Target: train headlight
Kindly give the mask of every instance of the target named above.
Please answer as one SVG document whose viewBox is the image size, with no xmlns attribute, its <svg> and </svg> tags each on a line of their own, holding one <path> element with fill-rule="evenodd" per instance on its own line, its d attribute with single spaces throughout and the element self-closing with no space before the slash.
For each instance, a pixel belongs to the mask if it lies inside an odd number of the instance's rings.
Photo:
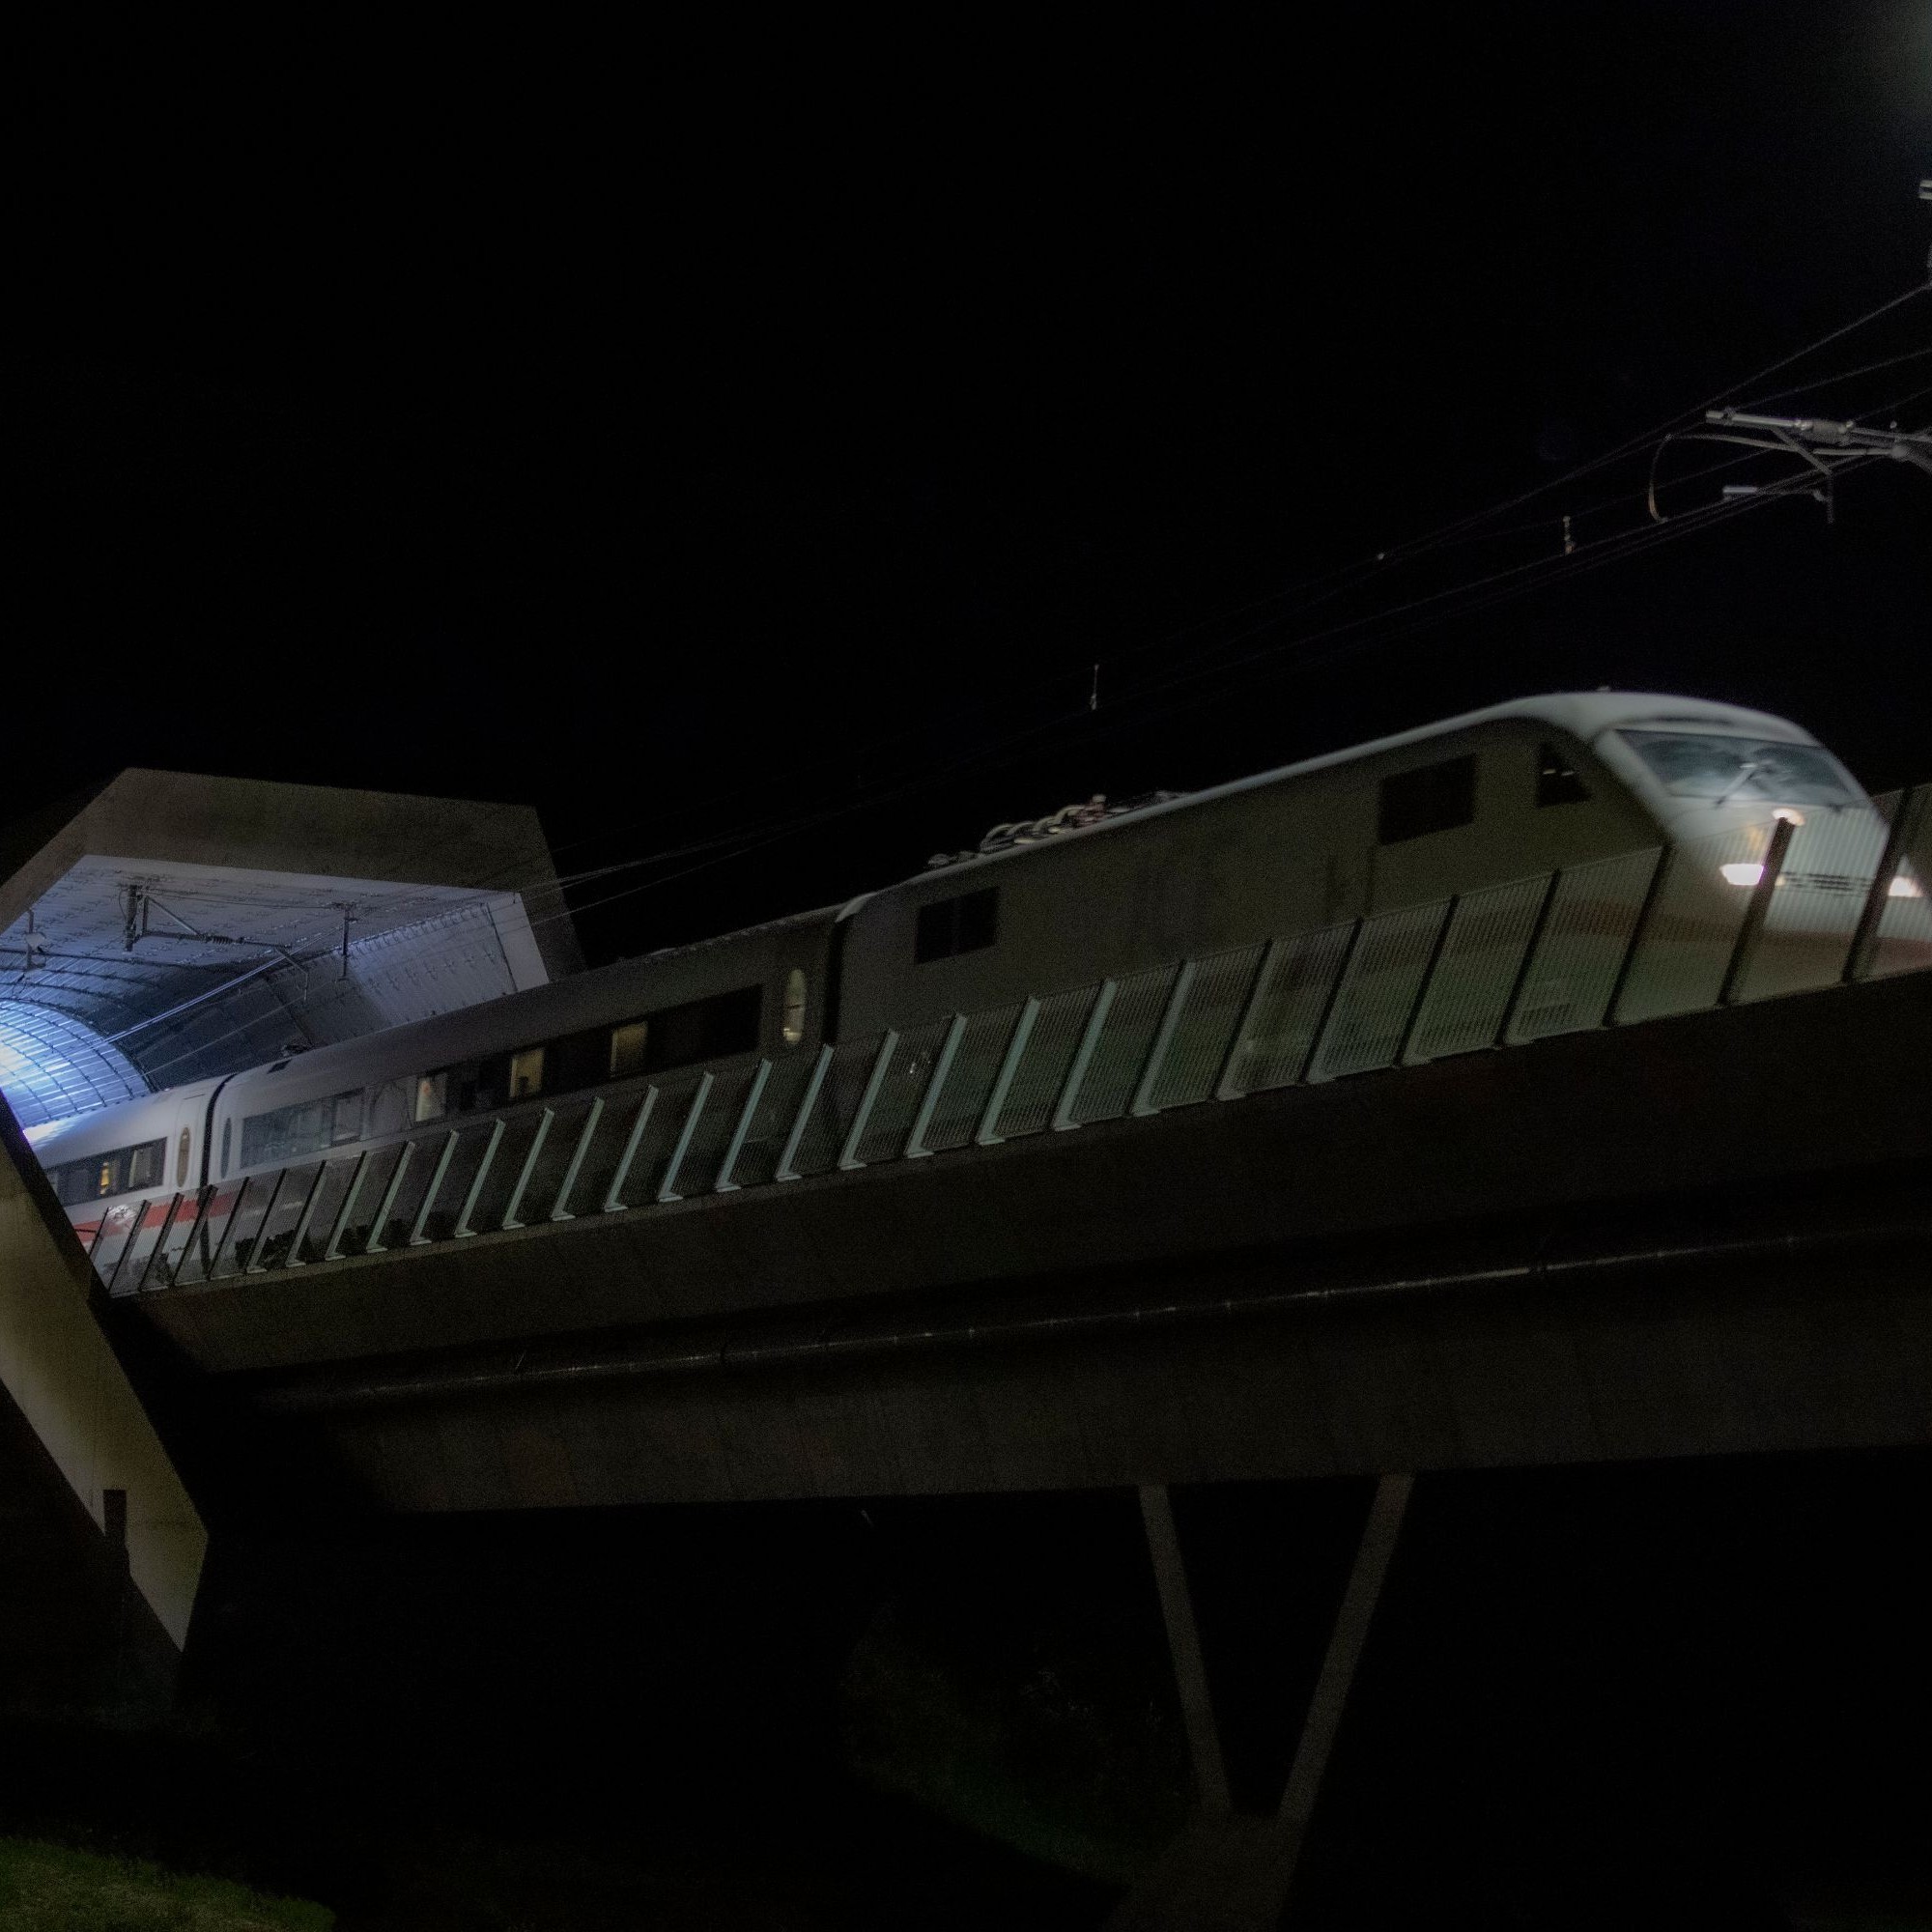
<svg viewBox="0 0 1932 1932">
<path fill-rule="evenodd" d="M 1764 867 L 1760 862 L 1737 862 L 1722 865 L 1719 868 L 1721 875 L 1726 882 L 1739 887 L 1747 888 L 1755 887 L 1762 879 Z"/>
</svg>

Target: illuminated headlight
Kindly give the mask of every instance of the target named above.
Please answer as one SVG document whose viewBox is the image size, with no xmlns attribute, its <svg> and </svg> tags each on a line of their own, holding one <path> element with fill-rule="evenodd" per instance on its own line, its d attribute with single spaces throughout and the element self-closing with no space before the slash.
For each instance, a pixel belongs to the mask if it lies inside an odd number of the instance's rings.
<svg viewBox="0 0 1932 1932">
<path fill-rule="evenodd" d="M 1889 887 L 1889 895 L 1895 898 L 1918 898 L 1923 896 L 1923 891 L 1918 881 L 1901 873 L 1894 876 Z"/>
<path fill-rule="evenodd" d="M 1763 877 L 1764 866 L 1757 862 L 1737 862 L 1722 865 L 1719 869 L 1724 880 L 1735 886 L 1748 888 L 1758 885 Z"/>
</svg>

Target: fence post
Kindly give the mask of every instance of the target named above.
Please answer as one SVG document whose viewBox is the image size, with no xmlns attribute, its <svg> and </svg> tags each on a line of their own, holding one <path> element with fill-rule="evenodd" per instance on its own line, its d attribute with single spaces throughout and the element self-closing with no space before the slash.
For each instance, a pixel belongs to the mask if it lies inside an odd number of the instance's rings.
<svg viewBox="0 0 1932 1932">
<path fill-rule="evenodd" d="M 889 1029 L 883 1036 L 859 1105 L 837 1162 L 840 1170 L 850 1171 L 866 1165 L 857 1156 L 857 1151 L 900 1037 L 896 1031 Z"/>
<path fill-rule="evenodd" d="M 689 1151 L 699 1120 L 714 1086 L 715 1076 L 708 1070 L 702 1074 L 683 1122 L 655 1199 L 660 1205 L 674 1203 L 684 1198 L 674 1190 L 678 1172 Z"/>
<path fill-rule="evenodd" d="M 646 1089 L 634 1121 L 623 1151 L 601 1206 L 603 1212 L 626 1211 L 621 1192 L 658 1098 L 658 1088 L 653 1084 Z"/>
<path fill-rule="evenodd" d="M 1153 1040 L 1128 1110 L 1130 1116 L 1143 1117 L 1157 1111 L 1151 1103 L 1151 1093 L 1178 1026 L 1197 972 L 1196 961 L 1190 957 L 1181 963 L 1172 986 Z"/>
<path fill-rule="evenodd" d="M 952 1021 L 923 1095 L 918 1113 L 903 1148 L 903 1158 L 928 1157 L 932 1151 L 923 1146 L 923 1136 L 930 1123 L 967 1025 L 964 1014 L 955 1014 Z"/>
<path fill-rule="evenodd" d="M 267 1264 L 262 1258 L 263 1248 L 270 1225 L 278 1207 L 291 1169 L 285 1164 L 277 1172 L 264 1214 L 253 1240 L 247 1261 L 240 1271 L 245 1275 L 265 1271 Z"/>
<path fill-rule="evenodd" d="M 412 1140 L 401 1144 L 397 1160 L 386 1184 L 364 1245 L 364 1254 L 379 1254 L 386 1251 L 381 1237 L 388 1223 L 416 1145 Z"/>
<path fill-rule="evenodd" d="M 1275 937 L 1264 948 L 1247 990 L 1238 1018 L 1221 1065 L 1213 1093 L 1214 1098 L 1223 1100 L 1240 1096 L 1246 1091 L 1236 1084 L 1240 1055 L 1256 1014 L 1269 987 L 1287 942 Z"/>
<path fill-rule="evenodd" d="M 738 1191 L 741 1185 L 731 1178 L 749 1133 L 751 1124 L 770 1076 L 773 1064 L 769 1059 L 761 1059 L 750 1086 L 747 1097 L 733 1131 L 712 1190 L 716 1193 Z"/>
<path fill-rule="evenodd" d="M 346 1234 L 369 1166 L 372 1151 L 365 1148 L 360 1154 L 332 1225 L 328 1240 L 326 1244 L 322 1258 L 326 1262 L 340 1259 L 340 1245 Z"/>
<path fill-rule="evenodd" d="M 499 1116 L 493 1120 L 490 1134 L 451 1233 L 453 1238 L 470 1238 L 478 1232 L 469 1226 L 469 1218 L 479 1203 L 482 1191 L 506 1129 L 506 1124 Z"/>
<path fill-rule="evenodd" d="M 217 1192 L 216 1183 L 208 1183 L 198 1190 L 193 1225 L 180 1259 L 168 1273 L 166 1285 L 170 1287 L 177 1286 L 195 1244 L 199 1239 L 206 1254 L 206 1220 Z"/>
<path fill-rule="evenodd" d="M 554 1110 L 547 1105 L 542 1111 L 524 1164 L 514 1184 L 499 1224 L 499 1230 L 505 1231 L 520 1228 L 525 1224 L 516 1218 L 521 1208 L 524 1195 L 540 1156 L 554 1120 Z"/>
<path fill-rule="evenodd" d="M 801 1179 L 794 1165 L 805 1133 L 834 1054 L 834 1048 L 828 1043 L 821 1046 L 773 1177 L 775 1182 Z"/>
<path fill-rule="evenodd" d="M 1493 1037 L 1492 1045 L 1499 1048 L 1509 1043 L 1509 1037 L 1557 898 L 1564 873 L 1561 867 L 1551 872 L 1524 947 L 1524 951 Z"/>
<path fill-rule="evenodd" d="M 461 1130 L 453 1128 L 446 1131 L 443 1146 L 426 1187 L 406 1244 L 410 1246 L 430 1244 L 430 1238 L 424 1232 L 430 1213 L 452 1160 Z"/>
<path fill-rule="evenodd" d="M 183 1201 L 187 1197 L 184 1192 L 176 1191 L 157 1237 L 156 1246 L 141 1270 L 134 1289 L 137 1293 L 145 1291 L 156 1261 L 164 1255 L 166 1243 Z"/>
<path fill-rule="evenodd" d="M 1427 1002 L 1429 992 L 1461 900 L 1461 895 L 1453 895 L 1445 901 L 1443 916 L 1432 940 L 1431 948 L 1391 1065 L 1401 1066 L 1408 1064 L 1408 1055 Z"/>
<path fill-rule="evenodd" d="M 131 1253 L 142 1227 L 151 1201 L 159 1197 L 145 1198 L 137 1205 L 126 1241 L 105 1283 L 106 1292 L 111 1294 L 122 1269 Z"/>
<path fill-rule="evenodd" d="M 1000 1145 L 1003 1138 L 997 1131 L 997 1123 L 1036 1024 L 1041 1004 L 1037 998 L 1030 996 L 1021 1009 L 974 1136 L 975 1143 L 980 1146 Z"/>
<path fill-rule="evenodd" d="M 1661 847 L 1605 1008 L 1603 1023 L 1605 1027 L 1617 1025 L 1619 1009 L 1639 950 L 1647 935 L 1670 863 L 1673 847 L 1667 844 Z"/>
<path fill-rule="evenodd" d="M 1072 1109 L 1117 992 L 1117 982 L 1109 977 L 1101 981 L 1061 1092 L 1051 1122 L 1054 1130 L 1071 1130 L 1081 1124 L 1073 1118 Z"/>
<path fill-rule="evenodd" d="M 299 1260 L 299 1249 L 306 1236 L 329 1165 L 326 1157 L 318 1166 L 317 1174 L 306 1196 L 287 1251 L 282 1264 L 283 1267 L 305 1264 Z"/>
<path fill-rule="evenodd" d="M 1774 893 L 1778 882 L 1795 829 L 1790 819 L 1781 817 L 1775 821 L 1760 877 L 1752 890 L 1718 995 L 1718 1005 L 1722 1008 L 1735 1004 L 1765 926 Z"/>
<path fill-rule="evenodd" d="M 1886 905 L 1923 804 L 1932 789 L 1921 785 L 1900 791 L 1878 866 L 1851 941 L 1841 978 L 1846 984 L 1868 975 Z"/>
<path fill-rule="evenodd" d="M 548 1216 L 554 1222 L 575 1218 L 567 1205 L 605 1108 L 603 1096 L 594 1096 L 591 1101 L 584 1123 Z"/>
<path fill-rule="evenodd" d="M 1365 914 L 1356 919 L 1351 926 L 1316 1027 L 1296 1077 L 1296 1084 L 1310 1083 L 1330 1025 L 1339 1007 L 1343 993 L 1350 980 L 1367 918 Z"/>
<path fill-rule="evenodd" d="M 211 1283 L 216 1278 L 219 1266 L 230 1241 L 239 1229 L 240 1217 L 256 1176 L 242 1178 L 221 1236 L 210 1260 L 204 1280 Z"/>
</svg>

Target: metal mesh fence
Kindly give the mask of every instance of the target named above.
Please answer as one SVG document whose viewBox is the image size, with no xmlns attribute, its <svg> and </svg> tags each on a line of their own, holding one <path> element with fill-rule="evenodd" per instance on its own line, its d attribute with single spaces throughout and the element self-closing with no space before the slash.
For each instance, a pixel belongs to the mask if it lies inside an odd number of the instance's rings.
<svg viewBox="0 0 1932 1932">
<path fill-rule="evenodd" d="M 643 1206 L 658 1200 L 688 1125 L 695 1140 L 710 1096 L 699 1097 L 700 1076 L 679 1075 L 661 1084 L 657 1104 L 622 1186 L 621 1197 L 628 1206 Z"/>
<path fill-rule="evenodd" d="M 550 1116 L 548 1131 L 542 1133 L 532 1160 L 528 1147 L 512 1184 L 512 1200 L 503 1202 L 497 1224 L 514 1204 L 514 1220 L 525 1225 L 547 1217 L 555 1206 L 565 1177 L 575 1159 L 593 1108 L 589 1100 L 564 1100 L 545 1112 Z M 599 1122 L 602 1126 L 604 1110 L 599 1109 Z M 515 1196 L 516 1187 L 521 1186 L 521 1199 Z M 540 1138 L 533 1128 L 531 1142 Z M 573 1194 L 582 1199 L 573 1185 Z"/>
<path fill-rule="evenodd" d="M 1759 999 L 1834 984 L 1844 977 L 1847 957 L 1870 894 L 1886 843 L 1887 817 L 1862 806 L 1853 809 L 1809 808 L 1795 827 L 1768 905 L 1761 933 L 1742 966 L 1735 998 Z"/>
<path fill-rule="evenodd" d="M 1508 1042 L 1517 1043 L 1599 1026 L 1630 948 L 1630 940 L 1660 855 L 1651 848 L 1565 869 L 1524 978 L 1507 1034 Z"/>
<path fill-rule="evenodd" d="M 1230 1046 L 1267 949 L 1259 944 L 1216 953 L 1199 962 L 1165 1050 L 1149 1085 L 1147 1103 L 1152 1112 L 1211 1098 L 1228 1060 Z"/>
<path fill-rule="evenodd" d="M 791 1162 L 792 1171 L 803 1177 L 829 1172 L 838 1159 L 860 1107 L 883 1043 L 876 1037 L 843 1043 L 836 1048 L 824 1075 Z"/>
<path fill-rule="evenodd" d="M 940 1151 L 962 1146 L 974 1135 L 1010 1043 L 1022 1007 L 1018 1003 L 969 1017 L 963 1029 L 921 1143 L 928 1151 Z"/>
<path fill-rule="evenodd" d="M 1055 995 L 1041 1002 L 1014 1077 L 991 1128 L 1000 1139 L 1013 1139 L 1043 1130 L 1050 1121 L 1098 991 L 1096 987 L 1088 986 Z"/>
<path fill-rule="evenodd" d="M 813 1070 L 816 1056 L 801 1051 L 774 1063 L 749 1125 L 730 1178 L 734 1186 L 758 1186 L 770 1182 L 775 1177 L 781 1155 Z"/>
<path fill-rule="evenodd" d="M 1252 995 L 1246 1027 L 1230 1062 L 1222 1091 L 1231 1097 L 1291 1084 L 1300 1079 L 1340 973 L 1350 952 L 1356 926 L 1350 922 L 1275 943 L 1263 962 L 1260 982 Z"/>
<path fill-rule="evenodd" d="M 641 1115 L 647 1124 L 655 1117 L 659 1101 L 654 1085 L 634 1085 L 607 1096 L 607 1102 L 589 1139 L 564 1205 L 572 1216 L 601 1211 Z"/>
<path fill-rule="evenodd" d="M 1769 838 L 1768 827 L 1747 825 L 1722 835 L 1671 847 L 1613 1017 L 1620 1025 L 1707 1008 L 1717 1003 L 1751 899 L 1750 887 L 1760 872 Z"/>
<path fill-rule="evenodd" d="M 1494 1046 L 1520 975 L 1524 953 L 1549 892 L 1549 880 L 1531 879 L 1470 894 L 1458 901 L 1405 1057 L 1413 1063 Z"/>
<path fill-rule="evenodd" d="M 1179 968 L 1171 965 L 1131 975 L 1121 980 L 1068 1110 L 1070 1118 L 1081 1124 L 1124 1114 L 1137 1087 Z"/>
<path fill-rule="evenodd" d="M 1438 936 L 1452 907 L 1446 901 L 1381 914 L 1364 923 L 1346 977 L 1307 1077 L 1319 1081 L 1392 1065 L 1400 1052 Z"/>
<path fill-rule="evenodd" d="M 756 1075 L 755 1066 L 720 1074 L 713 1083 L 671 1183 L 676 1194 L 689 1197 L 710 1192 L 715 1185 L 726 1151 L 743 1117 Z"/>
<path fill-rule="evenodd" d="M 1860 962 L 1866 977 L 1883 977 L 1906 971 L 1932 969 L 1932 786 L 1921 786 L 1897 798 L 1888 818 L 1902 813 L 1900 864 L 1884 903 L 1866 957 Z"/>
<path fill-rule="evenodd" d="M 289 1260 L 308 1263 L 321 1260 L 328 1242 L 335 1219 L 358 1168 L 365 1165 L 359 1153 L 335 1156 L 323 1164 L 313 1202 L 307 1208 L 288 1253 Z"/>
<path fill-rule="evenodd" d="M 898 1039 L 876 1092 L 853 1155 L 862 1165 L 896 1158 L 903 1151 L 915 1118 L 936 1067 L 938 1056 L 951 1024 L 950 1020 L 931 1022 L 904 1033 Z"/>
</svg>

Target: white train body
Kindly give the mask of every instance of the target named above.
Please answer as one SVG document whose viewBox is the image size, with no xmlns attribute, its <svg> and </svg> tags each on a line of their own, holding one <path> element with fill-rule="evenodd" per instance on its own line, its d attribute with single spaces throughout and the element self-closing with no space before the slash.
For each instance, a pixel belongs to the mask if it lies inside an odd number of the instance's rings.
<svg viewBox="0 0 1932 1932">
<path fill-rule="evenodd" d="M 1859 868 L 1869 881 L 1886 833 L 1877 811 L 1836 759 L 1800 727 L 1771 715 L 1672 696 L 1598 693 L 1523 699 L 948 865 L 854 902 L 609 967 L 477 1007 L 81 1116 L 41 1138 L 36 1151 L 82 1236 L 127 1228 L 138 1207 L 213 1184 L 225 1196 L 245 1178 L 341 1150 L 383 1147 L 432 1122 L 502 1111 L 594 1088 L 615 1101 L 675 1067 L 728 1069 L 1062 989 L 1667 843 L 1702 869 L 1714 926 L 1732 922 L 1777 814 L 1796 820 L 1774 926 L 1784 940 L 1842 944 Z"/>
</svg>

